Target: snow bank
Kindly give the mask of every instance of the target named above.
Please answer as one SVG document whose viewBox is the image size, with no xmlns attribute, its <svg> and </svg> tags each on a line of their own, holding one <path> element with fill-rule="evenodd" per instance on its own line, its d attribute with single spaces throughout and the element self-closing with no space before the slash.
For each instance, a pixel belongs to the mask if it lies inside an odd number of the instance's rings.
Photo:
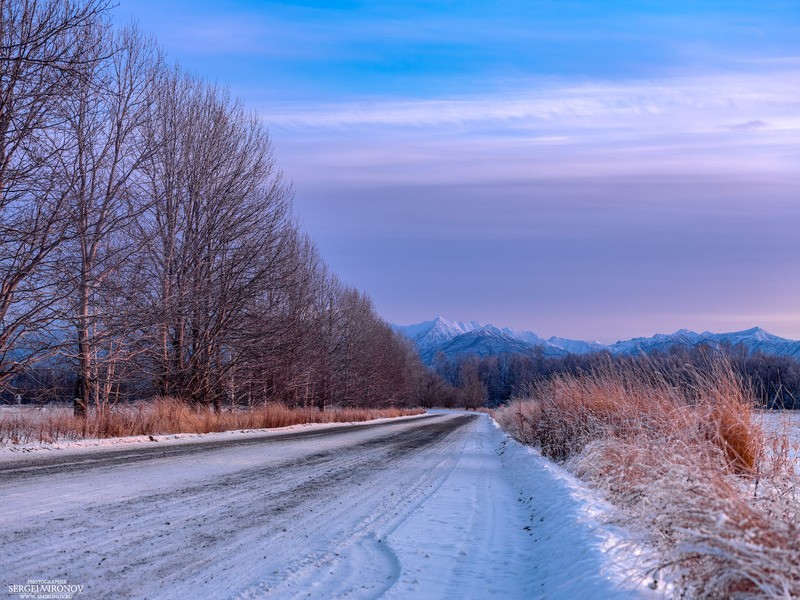
<svg viewBox="0 0 800 600">
<path fill-rule="evenodd" d="M 545 564 L 542 585 L 547 597 L 576 598 L 646 597 L 663 597 L 650 587 L 654 582 L 647 574 L 652 565 L 647 560 L 642 548 L 630 532 L 609 524 L 609 518 L 614 509 L 594 491 L 565 469 L 545 458 L 535 449 L 517 442 L 492 421 L 499 442 L 502 465 L 510 479 L 516 483 L 519 501 L 530 511 L 531 531 L 541 542 L 537 558 Z"/>
</svg>

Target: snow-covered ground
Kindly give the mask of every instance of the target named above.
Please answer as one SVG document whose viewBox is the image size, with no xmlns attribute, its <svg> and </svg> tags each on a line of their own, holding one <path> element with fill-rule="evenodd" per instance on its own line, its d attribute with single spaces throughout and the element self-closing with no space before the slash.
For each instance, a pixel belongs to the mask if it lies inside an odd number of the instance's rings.
<svg viewBox="0 0 800 600">
<path fill-rule="evenodd" d="M 800 411 L 794 410 L 783 410 L 779 411 L 764 411 L 759 414 L 758 418 L 765 430 L 786 437 L 789 442 L 791 455 L 796 459 L 800 460 Z"/>
<path fill-rule="evenodd" d="M 4 586 L 25 584 L 29 580 L 62 580 L 85 587 L 79 598 L 631 598 L 656 595 L 645 586 L 644 569 L 620 542 L 626 535 L 601 523 L 605 507 L 571 475 L 504 435 L 487 415 L 449 412 L 425 417 L 346 427 L 310 428 L 281 435 L 252 435 L 166 444 L 8 454 L 0 464 L 0 575 Z"/>
</svg>

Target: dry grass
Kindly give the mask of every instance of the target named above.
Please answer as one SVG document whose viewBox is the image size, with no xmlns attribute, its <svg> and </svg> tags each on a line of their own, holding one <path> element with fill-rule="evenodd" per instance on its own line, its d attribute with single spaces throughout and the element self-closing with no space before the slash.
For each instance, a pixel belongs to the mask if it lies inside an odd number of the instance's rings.
<svg viewBox="0 0 800 600">
<path fill-rule="evenodd" d="M 786 437 L 767 432 L 758 425 L 750 392 L 725 363 L 710 365 L 704 372 L 688 371 L 679 384 L 653 367 L 611 367 L 591 375 L 557 377 L 537 387 L 531 399 L 517 401 L 495 412 L 496 419 L 520 441 L 540 447 L 544 455 L 561 463 L 595 488 L 600 489 L 619 509 L 618 520 L 643 534 L 660 555 L 658 569 L 671 568 L 677 595 L 695 598 L 800 598 L 800 481 Z"/>
<path fill-rule="evenodd" d="M 140 435 L 157 435 L 181 433 L 204 433 L 246 429 L 276 428 L 299 424 L 367 421 L 372 419 L 420 414 L 425 411 L 418 409 L 331 409 L 321 412 L 316 409 L 292 409 L 280 404 L 272 404 L 252 410 L 226 410 L 219 414 L 207 409 L 196 409 L 174 399 L 165 398 L 150 402 L 116 407 L 105 414 L 92 413 L 85 419 L 75 418 L 67 408 L 44 409 L 35 411 L 14 411 L 0 415 L 0 444 L 50 443 L 90 438 L 105 438 Z"/>
</svg>

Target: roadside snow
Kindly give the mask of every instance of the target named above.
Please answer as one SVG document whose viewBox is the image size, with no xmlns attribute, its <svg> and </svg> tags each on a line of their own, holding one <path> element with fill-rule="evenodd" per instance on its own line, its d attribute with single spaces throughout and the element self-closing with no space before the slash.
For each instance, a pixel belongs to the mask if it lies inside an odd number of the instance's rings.
<svg viewBox="0 0 800 600">
<path fill-rule="evenodd" d="M 510 437 L 491 419 L 481 418 L 466 437 L 457 464 L 435 493 L 389 535 L 387 540 L 403 569 L 399 581 L 386 594 L 386 598 L 450 598 L 457 589 L 459 598 L 531 598 L 596 599 L 659 597 L 646 587 L 645 568 L 630 551 L 630 546 L 620 546 L 626 533 L 601 523 L 609 508 L 571 474 Z"/>
<path fill-rule="evenodd" d="M 135 449 L 139 447 L 151 447 L 156 442 L 166 446 L 188 445 L 216 441 L 229 441 L 280 436 L 286 433 L 311 430 L 324 430 L 421 418 L 424 414 L 400 417 L 382 418 L 367 421 L 332 423 L 308 423 L 276 428 L 234 430 L 222 432 L 168 434 L 130 436 L 106 438 L 93 438 L 56 442 L 32 442 L 20 444 L 0 444 L 0 464 L 16 460 L 19 454 L 36 454 L 41 452 L 58 451 L 58 456 L 89 453 L 102 449 Z"/>
<path fill-rule="evenodd" d="M 488 416 L 453 412 L 344 430 L 331 426 L 312 435 L 265 437 L 262 443 L 186 448 L 186 452 L 143 458 L 130 451 L 119 462 L 105 462 L 109 448 L 78 448 L 81 454 L 62 461 L 64 454 L 55 452 L 49 471 L 13 470 L 14 460 L 4 461 L 0 492 L 4 504 L 0 519 L 0 585 L 24 584 L 27 579 L 63 579 L 86 587 L 86 598 L 502 598 L 603 599 L 656 597 L 644 584 L 643 569 L 617 542 L 626 535 L 602 523 L 605 506 L 572 476 L 501 432 Z M 31 455 L 14 454 L 23 467 Z"/>
<path fill-rule="evenodd" d="M 503 466 L 509 478 L 517 483 L 518 496 L 520 501 L 530 513 L 530 520 L 537 526 L 532 529 L 538 542 L 537 569 L 541 571 L 543 597 L 564 598 L 663 597 L 663 590 L 656 594 L 649 586 L 655 582 L 647 574 L 652 566 L 647 560 L 645 550 L 627 530 L 608 524 L 614 509 L 576 477 L 563 468 L 542 456 L 537 450 L 519 443 L 504 432 L 493 422 L 501 439 L 499 443 Z"/>
</svg>

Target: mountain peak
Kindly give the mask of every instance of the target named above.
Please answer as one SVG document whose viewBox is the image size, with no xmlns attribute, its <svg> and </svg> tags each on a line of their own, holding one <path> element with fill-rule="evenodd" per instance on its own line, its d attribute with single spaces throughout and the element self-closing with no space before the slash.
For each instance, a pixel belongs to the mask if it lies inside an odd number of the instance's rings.
<svg viewBox="0 0 800 600">
<path fill-rule="evenodd" d="M 432 321 L 433 327 L 437 329 L 457 333 L 465 333 L 485 327 L 480 323 L 476 321 L 453 321 L 439 316 Z"/>
<path fill-rule="evenodd" d="M 757 326 L 752 328 L 728 334 L 720 334 L 723 335 L 727 335 L 735 339 L 749 338 L 758 342 L 775 341 L 779 341 L 785 339 L 774 335 L 760 327 Z"/>
<path fill-rule="evenodd" d="M 753 335 L 761 333 L 767 334 L 771 335 L 771 334 L 762 328 L 758 326 L 756 326 L 749 329 L 741 331 L 739 333 L 747 335 Z"/>
</svg>

